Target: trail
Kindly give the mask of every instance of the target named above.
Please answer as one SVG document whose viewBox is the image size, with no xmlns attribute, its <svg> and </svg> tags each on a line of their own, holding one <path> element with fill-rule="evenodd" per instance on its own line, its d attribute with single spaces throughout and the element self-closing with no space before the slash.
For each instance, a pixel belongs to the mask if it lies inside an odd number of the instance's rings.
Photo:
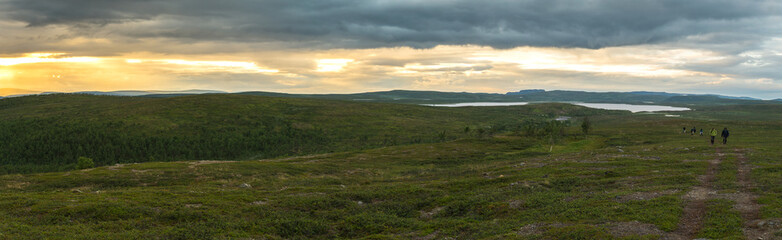
<svg viewBox="0 0 782 240">
<path fill-rule="evenodd" d="M 719 148 L 717 148 L 715 158 L 709 161 L 709 166 L 706 174 L 698 177 L 700 185 L 696 186 L 682 197 L 685 202 L 685 206 L 683 210 L 683 214 L 677 229 L 672 233 L 678 237 L 669 239 L 694 239 L 703 226 L 707 207 L 707 201 L 713 198 L 716 193 L 712 186 L 713 181 L 715 178 L 718 166 L 721 162 L 722 155 Z"/>
<path fill-rule="evenodd" d="M 753 192 L 754 186 L 750 178 L 752 167 L 749 163 L 745 155 L 743 149 L 734 149 L 738 160 L 737 163 L 737 176 L 739 191 L 733 199 L 736 202 L 734 208 L 740 212 L 744 223 L 743 230 L 744 234 L 747 239 L 772 239 L 772 233 L 761 229 L 757 228 L 760 217 L 760 210 L 761 206 L 756 202 L 757 196 Z"/>
</svg>

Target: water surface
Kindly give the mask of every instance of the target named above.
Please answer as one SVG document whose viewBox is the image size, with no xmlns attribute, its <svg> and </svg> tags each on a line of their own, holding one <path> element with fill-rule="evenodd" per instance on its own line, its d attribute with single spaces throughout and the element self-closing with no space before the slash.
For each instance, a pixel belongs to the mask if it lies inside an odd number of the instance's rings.
<svg viewBox="0 0 782 240">
<path fill-rule="evenodd" d="M 611 110 L 626 110 L 634 113 L 639 112 L 647 112 L 670 111 L 687 111 L 692 109 L 687 108 L 657 105 L 643 105 L 625 104 L 603 103 L 592 103 L 570 102 L 566 102 L 572 104 L 592 108 Z M 422 104 L 427 106 L 446 107 L 457 107 L 480 106 L 510 106 L 527 105 L 527 102 L 468 102 L 464 103 L 444 104 Z"/>
<path fill-rule="evenodd" d="M 511 106 L 526 105 L 529 103 L 525 102 L 469 102 L 465 103 L 443 104 L 421 104 L 426 106 L 447 107 L 458 107 L 479 106 Z"/>
</svg>

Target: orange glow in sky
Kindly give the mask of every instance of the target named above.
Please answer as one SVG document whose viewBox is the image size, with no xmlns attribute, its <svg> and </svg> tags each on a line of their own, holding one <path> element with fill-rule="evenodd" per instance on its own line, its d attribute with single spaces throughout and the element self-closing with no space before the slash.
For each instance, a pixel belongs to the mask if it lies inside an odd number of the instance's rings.
<svg viewBox="0 0 782 240">
<path fill-rule="evenodd" d="M 297 93 L 320 92 L 354 92 L 395 89 L 488 92 L 503 92 L 518 89 L 554 86 L 565 88 L 579 82 L 552 79 L 549 75 L 564 74 L 584 74 L 590 78 L 665 79 L 687 79 L 677 84 L 696 85 L 720 85 L 738 81 L 731 76 L 691 70 L 678 67 L 684 63 L 722 61 L 723 57 L 712 52 L 681 49 L 643 49 L 635 47 L 617 47 L 594 50 L 576 49 L 522 47 L 511 49 L 496 49 L 478 46 L 440 46 L 430 49 L 394 48 L 297 51 L 293 53 L 264 52 L 225 56 L 195 55 L 166 56 L 138 53 L 122 56 L 72 56 L 67 53 L 30 53 L 15 57 L 0 57 L 0 89 L 10 88 L 43 91 L 128 90 L 169 90 L 202 89 L 230 91 L 244 91 L 259 90 Z M 399 85 L 382 88 L 372 87 L 373 79 L 385 79 Z M 741 84 L 770 85 L 773 81 L 742 80 Z M 599 90 L 602 85 L 589 86 L 586 78 L 578 87 Z M 613 85 L 613 90 L 638 90 L 633 86 Z M 271 55 L 270 59 L 254 57 L 256 55 Z"/>
</svg>

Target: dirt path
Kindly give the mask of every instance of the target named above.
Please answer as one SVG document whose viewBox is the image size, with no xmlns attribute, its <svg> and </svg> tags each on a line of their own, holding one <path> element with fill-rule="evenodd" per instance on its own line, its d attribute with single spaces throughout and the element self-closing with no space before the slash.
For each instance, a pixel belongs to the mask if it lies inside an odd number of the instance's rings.
<svg viewBox="0 0 782 240">
<path fill-rule="evenodd" d="M 772 239 L 772 232 L 764 231 L 758 227 L 758 223 L 760 220 L 760 211 L 761 207 L 756 201 L 757 197 L 753 192 L 753 184 L 750 178 L 752 167 L 749 162 L 744 153 L 744 149 L 734 149 L 737 159 L 737 175 L 738 185 L 740 189 L 731 200 L 735 202 L 734 208 L 739 211 L 744 221 L 743 231 L 746 238 L 749 239 Z"/>
<path fill-rule="evenodd" d="M 715 158 L 709 161 L 707 173 L 698 177 L 700 185 L 693 188 L 682 197 L 685 202 L 685 206 L 683 210 L 683 214 L 679 224 L 677 230 L 672 233 L 676 236 L 668 237 L 668 239 L 694 239 L 699 231 L 703 227 L 704 219 L 707 209 L 707 201 L 713 198 L 716 192 L 712 187 L 712 183 L 715 178 L 718 166 L 723 158 L 719 148 L 717 148 Z"/>
</svg>

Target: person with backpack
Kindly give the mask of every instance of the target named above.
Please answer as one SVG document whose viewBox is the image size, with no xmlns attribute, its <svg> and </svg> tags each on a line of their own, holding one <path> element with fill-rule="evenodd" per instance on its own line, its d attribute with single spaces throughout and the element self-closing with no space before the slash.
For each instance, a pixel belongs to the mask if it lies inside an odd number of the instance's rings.
<svg viewBox="0 0 782 240">
<path fill-rule="evenodd" d="M 699 131 L 700 136 L 703 136 L 703 132 L 704 134 L 703 129 L 700 129 L 700 133 Z"/>
<path fill-rule="evenodd" d="M 713 146 L 715 139 L 715 138 L 717 135 L 717 130 L 713 128 L 710 131 L 711 146 L 712 144 Z"/>
<path fill-rule="evenodd" d="M 721 135 L 723 138 L 723 144 L 726 144 L 727 143 L 727 139 L 729 135 L 729 132 L 727 128 L 724 128 L 721 134 Z"/>
</svg>

